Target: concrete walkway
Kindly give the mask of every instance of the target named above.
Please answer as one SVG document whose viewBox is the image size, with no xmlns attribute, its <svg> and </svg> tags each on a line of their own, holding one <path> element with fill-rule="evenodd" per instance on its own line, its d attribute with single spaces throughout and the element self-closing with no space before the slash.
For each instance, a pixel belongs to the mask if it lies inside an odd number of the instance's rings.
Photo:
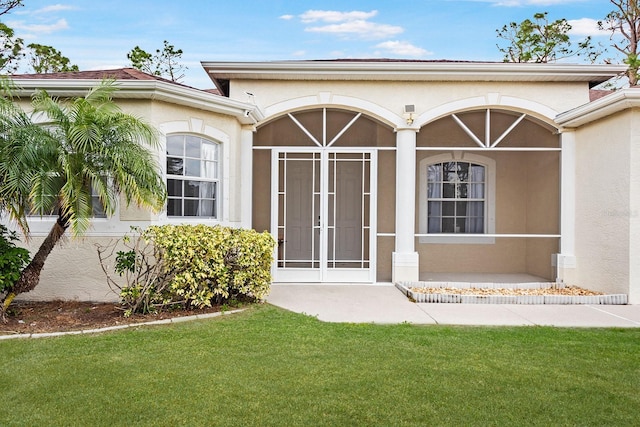
<svg viewBox="0 0 640 427">
<path fill-rule="evenodd" d="M 356 284 L 347 285 L 319 284 L 273 284 L 267 301 L 272 304 L 296 312 L 314 316 L 323 321 L 330 322 L 375 323 L 397 323 L 467 325 L 533 325 L 567 327 L 640 327 L 640 305 L 506 305 L 413 303 L 391 284 L 362 285 Z"/>
</svg>

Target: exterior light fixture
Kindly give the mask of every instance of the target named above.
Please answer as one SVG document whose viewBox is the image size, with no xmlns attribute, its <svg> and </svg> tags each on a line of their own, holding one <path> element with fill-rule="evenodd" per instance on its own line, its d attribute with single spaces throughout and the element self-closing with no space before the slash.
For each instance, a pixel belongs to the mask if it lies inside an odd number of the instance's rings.
<svg viewBox="0 0 640 427">
<path fill-rule="evenodd" d="M 415 105 L 405 105 L 404 108 L 404 117 L 406 121 L 407 125 L 409 125 L 413 124 L 414 120 L 413 115 L 415 112 Z"/>
</svg>

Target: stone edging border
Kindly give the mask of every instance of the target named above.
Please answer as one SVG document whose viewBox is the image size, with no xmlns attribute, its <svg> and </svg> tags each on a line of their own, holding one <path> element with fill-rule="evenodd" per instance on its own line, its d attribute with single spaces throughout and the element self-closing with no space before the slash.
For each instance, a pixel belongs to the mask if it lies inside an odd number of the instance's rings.
<svg viewBox="0 0 640 427">
<path fill-rule="evenodd" d="M 227 315 L 238 313 L 247 310 L 245 309 L 236 309 L 238 310 L 223 311 L 219 312 L 186 316 L 172 318 L 154 321 L 128 324 L 92 329 L 61 332 L 37 333 L 30 334 L 0 335 L 0 341 L 2 340 L 24 338 L 39 338 L 54 337 L 70 335 L 93 334 L 142 326 L 157 325 L 175 323 L 179 323 L 189 321 L 207 319 Z"/>
<path fill-rule="evenodd" d="M 409 298 L 418 303 L 452 303 L 475 304 L 552 304 L 568 305 L 583 304 L 599 305 L 603 304 L 610 305 L 627 305 L 627 294 L 613 294 L 607 295 L 585 296 L 553 295 L 470 295 L 448 294 L 430 294 L 418 293 L 411 291 L 410 287 L 419 287 L 424 286 L 425 282 L 401 282 L 394 284 L 398 289 Z"/>
</svg>

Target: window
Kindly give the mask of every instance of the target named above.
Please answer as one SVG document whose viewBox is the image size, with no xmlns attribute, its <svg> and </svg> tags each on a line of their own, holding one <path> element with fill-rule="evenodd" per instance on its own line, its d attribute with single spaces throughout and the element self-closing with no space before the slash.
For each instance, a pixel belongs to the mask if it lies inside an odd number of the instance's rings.
<svg viewBox="0 0 640 427">
<path fill-rule="evenodd" d="M 167 215 L 175 217 L 199 217 L 218 218 L 219 166 L 219 144 L 198 137 L 189 135 L 172 135 L 167 137 L 167 154 L 166 163 L 168 196 Z"/>
<path fill-rule="evenodd" d="M 441 163 L 431 164 L 427 166 L 428 233 L 484 233 L 485 227 L 484 221 L 485 217 L 485 167 L 474 163 L 457 161 L 450 161 Z"/>
<path fill-rule="evenodd" d="M 451 153 L 427 158 L 420 161 L 420 180 L 419 213 L 420 243 L 493 243 L 495 239 L 477 235 L 484 234 L 493 234 L 495 230 L 495 160 L 473 154 L 457 152 L 454 157 Z M 464 237 L 442 236 L 444 234 L 474 235 Z"/>
<path fill-rule="evenodd" d="M 92 217 L 94 218 L 107 218 L 104 206 L 98 195 L 93 187 L 91 189 L 91 195 Z"/>
<path fill-rule="evenodd" d="M 96 218 L 103 219 L 107 218 L 104 206 L 93 186 L 91 188 L 91 196 L 90 203 L 92 211 L 91 218 Z M 32 208 L 29 209 L 28 216 L 40 216 L 42 217 L 53 216 L 57 217 L 59 215 L 60 209 L 56 202 L 56 206 L 52 207 L 49 211 L 43 212 L 38 212 Z"/>
</svg>

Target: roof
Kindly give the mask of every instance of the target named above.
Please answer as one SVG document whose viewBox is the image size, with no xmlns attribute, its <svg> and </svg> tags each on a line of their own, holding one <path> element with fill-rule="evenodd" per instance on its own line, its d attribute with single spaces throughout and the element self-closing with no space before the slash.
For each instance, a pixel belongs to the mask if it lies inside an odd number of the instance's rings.
<svg viewBox="0 0 640 427">
<path fill-rule="evenodd" d="M 235 79 L 264 80 L 299 80 L 382 81 L 465 81 L 526 82 L 588 82 L 592 87 L 626 71 L 626 65 L 600 64 L 602 65 L 557 63 L 549 64 L 490 62 L 439 60 L 434 61 L 381 59 L 339 59 L 333 60 L 254 62 L 201 62 L 203 67 L 222 94 L 227 95 L 229 82 Z"/>
<path fill-rule="evenodd" d="M 601 90 L 591 89 L 589 93 L 590 101 L 594 101 L 599 99 L 612 93 L 613 93 L 613 90 Z"/>
<path fill-rule="evenodd" d="M 558 115 L 554 121 L 565 128 L 576 128 L 586 124 L 622 111 L 633 108 L 640 108 L 640 87 L 631 87 L 610 92 L 609 94 L 578 107 Z"/>
<path fill-rule="evenodd" d="M 127 99 L 145 99 L 158 100 L 236 117 L 241 124 L 255 124 L 264 117 L 262 112 L 256 105 L 234 100 L 221 96 L 217 90 L 201 90 L 156 76 L 131 68 L 39 74 L 22 74 L 12 75 L 12 79 L 18 89 L 12 92 L 17 96 L 30 96 L 35 90 L 43 89 L 56 96 L 63 97 L 84 96 L 89 88 L 93 87 L 104 79 L 115 79 L 119 90 L 114 93 L 114 98 Z"/>
<path fill-rule="evenodd" d="M 134 68 L 121 68 L 117 69 L 95 70 L 60 72 L 36 74 L 16 74 L 12 75 L 12 79 L 49 80 L 103 80 L 107 79 L 122 80 L 151 81 L 158 81 L 198 90 L 190 86 L 154 75 L 146 73 Z M 221 95 L 217 89 L 206 89 L 205 92 L 211 93 L 217 95 Z"/>
</svg>

